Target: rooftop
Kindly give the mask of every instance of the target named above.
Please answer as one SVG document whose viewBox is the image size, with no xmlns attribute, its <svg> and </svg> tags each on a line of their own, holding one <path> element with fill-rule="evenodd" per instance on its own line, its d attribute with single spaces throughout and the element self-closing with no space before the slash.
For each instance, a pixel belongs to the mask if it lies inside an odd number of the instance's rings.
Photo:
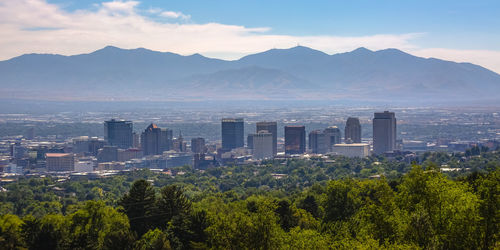
<svg viewBox="0 0 500 250">
<path fill-rule="evenodd" d="M 72 154 L 68 153 L 46 153 L 46 157 L 62 157 L 69 156 Z"/>
</svg>

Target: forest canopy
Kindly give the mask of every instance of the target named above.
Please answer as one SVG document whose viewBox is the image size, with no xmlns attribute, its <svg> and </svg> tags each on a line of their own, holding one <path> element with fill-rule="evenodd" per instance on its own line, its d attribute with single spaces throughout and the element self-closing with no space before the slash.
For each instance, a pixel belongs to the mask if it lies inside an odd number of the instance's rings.
<svg viewBox="0 0 500 250">
<path fill-rule="evenodd" d="M 497 153 L 490 153 L 482 159 L 475 159 L 481 166 L 473 170 L 451 175 L 442 174 L 438 165 L 467 164 L 438 154 L 429 155 L 429 161 L 423 161 L 421 165 L 402 164 L 376 159 L 336 159 L 335 163 L 316 160 L 288 160 L 284 162 L 269 162 L 260 166 L 233 166 L 210 169 L 201 172 L 185 167 L 176 170 L 182 175 L 171 176 L 140 170 L 100 180 L 72 180 L 60 183 L 54 178 L 27 178 L 5 186 L 6 191 L 0 193 L 0 249 L 368 249 L 377 248 L 400 249 L 491 249 L 500 247 L 499 239 L 500 173 Z M 398 175 L 360 176 L 363 168 L 373 172 L 369 166 L 381 168 L 386 172 L 393 168 L 402 168 Z M 273 178 L 272 173 L 279 173 L 286 177 Z M 347 170 L 356 174 L 339 175 Z M 340 178 L 332 178 L 336 172 Z M 359 165 L 364 166 L 355 173 Z"/>
</svg>

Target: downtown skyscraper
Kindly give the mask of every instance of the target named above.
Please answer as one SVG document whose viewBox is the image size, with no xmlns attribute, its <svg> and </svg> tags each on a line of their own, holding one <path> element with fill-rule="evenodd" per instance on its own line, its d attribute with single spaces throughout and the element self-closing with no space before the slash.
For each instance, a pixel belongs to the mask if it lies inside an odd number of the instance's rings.
<svg viewBox="0 0 500 250">
<path fill-rule="evenodd" d="M 285 126 L 285 153 L 288 154 L 302 154 L 305 152 L 306 146 L 306 137 L 305 126 Z"/>
<path fill-rule="evenodd" d="M 328 152 L 328 145 L 326 135 L 323 131 L 319 130 L 314 130 L 309 133 L 309 149 L 310 149 L 312 153 L 319 154 L 323 154 L 327 152 Z"/>
<path fill-rule="evenodd" d="M 277 122 L 257 122 L 256 125 L 256 131 L 257 133 L 266 131 L 272 134 L 273 146 L 273 155 L 276 155 L 277 153 Z"/>
<path fill-rule="evenodd" d="M 253 148 L 252 152 L 254 160 L 255 159 L 262 159 L 271 158 L 274 156 L 273 151 L 273 134 L 266 131 L 260 131 L 252 135 L 253 141 Z"/>
<path fill-rule="evenodd" d="M 385 111 L 383 112 L 377 112 L 374 114 L 373 125 L 373 152 L 376 154 L 382 154 L 386 152 L 393 151 L 396 149 L 396 120 L 394 112 Z"/>
<path fill-rule="evenodd" d="M 144 155 L 161 155 L 165 151 L 169 150 L 172 142 L 172 132 L 171 130 L 159 128 L 157 125 L 152 123 L 145 130 L 141 135 L 141 143 Z"/>
<path fill-rule="evenodd" d="M 131 121 L 117 120 L 113 119 L 109 121 L 105 121 L 104 126 L 104 138 L 108 145 L 113 146 L 120 148 L 125 149 L 133 147 L 133 125 Z"/>
<path fill-rule="evenodd" d="M 326 150 L 327 152 L 331 152 L 333 150 L 333 146 L 336 144 L 342 143 L 341 142 L 341 133 L 340 129 L 336 126 L 331 126 L 323 130 L 323 132 L 325 135 Z"/>
<path fill-rule="evenodd" d="M 354 117 L 349 117 L 346 122 L 344 138 L 345 143 L 361 143 L 361 127 L 359 119 Z"/>
<path fill-rule="evenodd" d="M 221 121 L 222 148 L 224 150 L 230 150 L 235 148 L 244 147 L 244 122 L 243 118 L 223 118 Z"/>
</svg>

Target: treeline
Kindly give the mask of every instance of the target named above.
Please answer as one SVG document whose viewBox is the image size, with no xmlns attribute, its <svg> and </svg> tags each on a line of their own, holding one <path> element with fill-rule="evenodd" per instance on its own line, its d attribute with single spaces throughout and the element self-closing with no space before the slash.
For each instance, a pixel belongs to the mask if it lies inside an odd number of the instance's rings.
<svg viewBox="0 0 500 250">
<path fill-rule="evenodd" d="M 152 172 L 146 169 L 132 171 L 107 178 L 92 180 L 86 178 L 66 180 L 50 177 L 41 178 L 23 177 L 13 183 L 2 185 L 7 191 L 0 192 L 0 215 L 10 213 L 23 217 L 30 214 L 38 218 L 48 214 L 60 213 L 66 215 L 75 211 L 81 202 L 89 200 L 103 200 L 106 205 L 116 207 L 120 199 L 131 187 L 133 182 L 139 179 L 147 179 L 157 188 L 169 185 L 175 185 L 182 186 L 186 194 L 192 201 L 197 202 L 208 196 L 231 191 L 236 193 L 241 198 L 245 198 L 255 195 L 263 195 L 277 197 L 291 196 L 310 188 L 314 185 L 325 186 L 331 180 L 350 178 L 369 178 L 370 176 L 383 175 L 390 181 L 398 180 L 411 169 L 411 163 L 400 159 L 389 159 L 381 157 L 354 158 L 332 157 L 328 159 L 319 158 L 303 159 L 269 160 L 260 165 L 227 166 L 208 169 L 204 171 L 193 169 L 187 166 L 171 169 L 175 176 Z M 500 166 L 500 151 L 483 152 L 477 155 L 467 157 L 465 153 L 450 154 L 442 152 L 429 152 L 419 155 L 414 161 L 424 167 L 443 166 L 460 170 L 445 173 L 448 177 L 455 178 L 466 175 L 471 172 L 487 173 L 494 170 Z M 282 174 L 277 178 L 275 174 Z"/>
<path fill-rule="evenodd" d="M 413 166 L 411 170 L 400 179 L 356 179 L 350 178 L 328 181 L 323 185 L 313 185 L 302 191 L 287 194 L 279 193 L 253 195 L 239 194 L 233 190 L 225 192 L 209 192 L 205 196 L 194 197 L 187 195 L 186 189 L 177 185 L 153 186 L 149 180 L 136 180 L 127 192 L 118 199 L 116 205 L 107 204 L 103 201 L 88 201 L 77 204 L 64 214 L 50 214 L 39 217 L 5 214 L 0 217 L 0 249 L 258 249 L 373 249 L 377 248 L 398 249 L 488 249 L 499 248 L 500 172 L 498 168 L 488 173 L 477 172 L 452 180 L 442 174 L 434 167 Z"/>
</svg>

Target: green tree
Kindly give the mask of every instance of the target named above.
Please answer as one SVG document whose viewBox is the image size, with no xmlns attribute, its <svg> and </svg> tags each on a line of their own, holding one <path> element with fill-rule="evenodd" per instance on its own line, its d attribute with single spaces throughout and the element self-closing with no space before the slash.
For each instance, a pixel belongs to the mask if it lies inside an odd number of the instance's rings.
<svg viewBox="0 0 500 250">
<path fill-rule="evenodd" d="M 150 230 L 143 235 L 139 240 L 135 242 L 134 246 L 134 250 L 167 250 L 171 249 L 167 234 L 158 229 L 153 229 L 155 230 Z"/>
<path fill-rule="evenodd" d="M 352 180 L 341 180 L 337 181 L 332 181 L 328 183 L 326 195 L 326 200 L 324 201 L 325 213 L 324 222 L 332 222 L 344 220 L 349 218 L 355 214 L 361 205 L 361 201 L 359 195 L 359 190 L 356 186 L 356 182 Z"/>
<path fill-rule="evenodd" d="M 130 227 L 126 215 L 119 212 L 115 209 L 106 205 L 102 202 L 88 201 L 83 209 L 77 211 L 69 216 L 70 249 L 126 249 L 132 245 L 130 233 Z"/>
<path fill-rule="evenodd" d="M 155 221 L 160 218 L 155 218 L 156 208 L 156 204 L 155 190 L 149 182 L 145 180 L 136 180 L 133 184 L 128 193 L 123 196 L 119 202 L 119 203 L 123 208 L 125 213 L 128 217 L 130 221 L 130 226 L 132 231 L 136 232 L 139 237 L 146 232 L 154 227 Z"/>
<path fill-rule="evenodd" d="M 276 207 L 275 211 L 278 216 L 278 221 L 283 230 L 288 231 L 293 227 L 294 227 L 298 224 L 293 216 L 293 212 L 288 201 L 284 200 L 280 200 L 277 204 L 277 209 Z"/>
<path fill-rule="evenodd" d="M 415 239 L 420 246 L 426 248 L 459 249 L 473 249 L 478 247 L 477 233 L 480 218 L 479 209 L 479 201 L 477 196 L 471 192 L 469 187 L 462 183 L 446 179 L 441 173 L 431 168 L 424 171 L 420 166 L 415 166 L 404 178 L 402 183 L 398 187 L 397 203 L 402 210 L 402 219 L 408 219 L 405 223 L 406 227 L 405 234 L 407 239 Z M 427 231 L 416 234 L 416 228 Z"/>
<path fill-rule="evenodd" d="M 480 224 L 481 226 L 481 244 L 483 249 L 488 249 L 494 246 L 500 239 L 499 227 L 500 219 L 500 169 L 498 169 L 485 176 L 476 180 L 477 192 L 480 198 L 480 204 L 479 209 L 481 216 Z"/>
<path fill-rule="evenodd" d="M 303 209 L 310 213 L 316 218 L 320 217 L 319 216 L 319 207 L 315 197 L 312 195 L 308 195 L 299 203 L 298 207 Z"/>
<path fill-rule="evenodd" d="M 191 203 L 189 199 L 185 195 L 182 189 L 175 185 L 170 185 L 162 188 L 160 192 L 160 197 L 158 200 L 157 204 L 159 216 L 158 221 L 160 223 L 159 226 L 164 228 L 167 224 L 175 216 L 189 216 L 191 209 Z"/>
<path fill-rule="evenodd" d="M 193 242 L 190 243 L 199 246 L 201 246 L 207 242 L 208 237 L 205 231 L 210 225 L 210 224 L 206 210 L 200 210 L 192 212 L 191 217 L 191 229 L 193 241 Z"/>
<path fill-rule="evenodd" d="M 395 202 L 395 194 L 384 178 L 377 180 L 365 180 L 359 183 L 360 195 L 363 205 L 355 215 L 355 219 L 358 229 L 356 230 L 357 234 L 378 240 L 380 244 L 384 244 L 386 241 L 392 243 L 397 242 L 400 236 L 399 232 L 400 224 L 400 211 Z"/>
<path fill-rule="evenodd" d="M 280 247 L 285 236 L 285 232 L 281 228 L 278 223 L 278 219 L 275 213 L 276 205 L 273 201 L 262 198 L 251 197 L 250 199 L 256 200 L 257 208 L 256 212 L 247 211 L 245 202 L 236 202 L 226 205 L 218 204 L 217 213 L 211 215 L 211 224 L 206 230 L 209 237 L 208 241 L 210 246 L 216 249 L 276 249 Z"/>
<path fill-rule="evenodd" d="M 20 218 L 15 215 L 9 214 L 4 215 L 0 216 L 0 249 L 24 249 L 24 244 L 23 240 L 21 236 L 21 229 L 23 222 Z"/>
<path fill-rule="evenodd" d="M 290 230 L 290 232 L 286 236 L 284 240 L 282 248 L 285 249 L 329 249 L 331 244 L 329 238 L 325 235 L 315 230 L 303 230 L 297 227 Z"/>
<path fill-rule="evenodd" d="M 24 238 L 29 249 L 66 249 L 68 246 L 69 237 L 68 232 L 68 221 L 63 215 L 47 215 L 39 219 L 32 216 L 28 216 L 24 218 L 24 223 L 22 230 Z"/>
</svg>

